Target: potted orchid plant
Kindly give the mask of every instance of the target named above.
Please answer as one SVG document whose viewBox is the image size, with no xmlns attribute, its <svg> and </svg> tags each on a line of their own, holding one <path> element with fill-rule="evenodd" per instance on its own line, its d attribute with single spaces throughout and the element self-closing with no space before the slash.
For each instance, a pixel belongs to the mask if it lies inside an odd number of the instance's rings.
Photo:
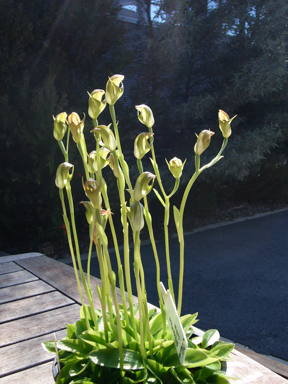
<svg viewBox="0 0 288 384">
<path fill-rule="evenodd" d="M 135 182 L 130 177 L 129 168 L 122 151 L 114 104 L 124 95 L 123 75 L 115 75 L 108 79 L 106 91 L 97 89 L 89 93 L 88 114 L 91 119 L 90 140 L 95 140 L 95 150 L 88 154 L 83 127 L 87 125 L 85 113 L 82 120 L 74 111 L 69 116 L 63 112 L 54 117 L 54 135 L 64 156 L 64 161 L 57 169 L 55 182 L 58 187 L 74 270 L 82 304 L 79 321 L 67 325 L 67 336 L 58 341 L 48 341 L 42 344 L 46 350 L 57 355 L 57 371 L 54 376 L 57 384 L 128 383 L 188 383 L 229 383 L 222 366 L 228 358 L 235 345 L 220 340 L 219 332 L 213 329 L 198 335 L 193 325 L 197 322 L 197 313 L 182 315 L 184 267 L 184 245 L 183 218 L 187 199 L 194 182 L 204 170 L 211 167 L 221 159 L 231 133 L 231 118 L 221 109 L 218 116 L 219 126 L 223 136 L 223 144 L 216 157 L 204 166 L 200 163 L 201 155 L 209 146 L 213 132 L 207 129 L 198 134 L 194 148 L 195 156 L 195 170 L 185 189 L 180 207 L 172 207 L 179 243 L 179 284 L 177 302 L 175 296 L 170 264 L 168 229 L 171 197 L 177 192 L 185 163 L 175 157 L 166 163 L 174 179 L 174 188 L 169 193 L 164 189 L 154 150 L 154 116 L 148 105 L 136 105 L 138 120 L 145 126 L 145 131 L 135 138 L 134 153 L 140 175 Z M 82 182 L 86 200 L 82 202 L 85 208 L 89 231 L 88 271 L 86 277 L 82 267 L 74 211 L 71 183 L 74 167 L 69 161 L 69 147 L 72 137 L 82 159 L 85 175 Z M 152 190 L 164 208 L 164 228 L 166 256 L 166 266 L 168 274 L 167 291 L 160 279 L 160 267 L 147 196 Z M 149 307 L 145 284 L 145 273 L 141 258 L 141 231 L 146 222 L 154 254 L 157 276 L 156 288 L 159 298 L 159 308 Z M 96 286 L 101 307 L 95 309 L 89 274 L 92 250 L 95 246 L 101 275 L 101 286 Z M 120 202 L 120 207 L 111 207 L 103 170 L 108 164 L 116 179 Z M 116 289 L 116 272 L 112 270 L 108 247 L 108 240 L 105 230 L 109 224 L 118 264 L 118 278 L 121 295 L 121 303 L 118 299 Z M 120 209 L 123 231 L 124 261 L 122 265 L 116 232 L 111 212 Z M 112 122 L 108 125 L 99 124 L 98 117 L 105 107 L 109 107 Z M 150 151 L 153 173 L 144 170 L 142 159 Z M 137 293 L 137 304 L 132 294 L 131 273 L 135 274 Z M 129 246 L 129 231 L 133 236 L 133 252 Z M 130 260 L 133 256 L 134 271 L 130 271 Z M 89 305 L 84 305 L 84 295 L 88 298 Z M 159 189 L 153 188 L 156 179 Z"/>
</svg>

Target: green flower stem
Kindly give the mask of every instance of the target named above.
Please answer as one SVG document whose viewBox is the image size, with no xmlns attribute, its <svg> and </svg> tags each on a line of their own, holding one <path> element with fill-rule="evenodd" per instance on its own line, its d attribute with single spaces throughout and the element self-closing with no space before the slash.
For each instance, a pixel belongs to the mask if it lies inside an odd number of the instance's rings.
<svg viewBox="0 0 288 384">
<path fill-rule="evenodd" d="M 102 249 L 99 243 L 97 243 L 96 246 L 96 251 L 99 263 L 101 280 L 102 285 L 101 290 L 101 297 L 99 297 L 101 305 L 102 314 L 104 327 L 105 341 L 108 342 L 108 326 L 106 310 L 106 290 L 107 292 L 106 285 L 106 281 L 107 283 L 105 272 L 103 260 Z"/>
<path fill-rule="evenodd" d="M 85 159 L 84 153 L 81 142 L 79 142 L 78 144 L 77 142 L 77 147 L 82 159 L 84 167 L 86 180 L 90 179 L 89 178 L 89 175 L 87 163 L 87 156 Z M 85 151 L 87 155 L 87 148 Z M 83 137 L 83 142 L 85 143 L 84 139 Z M 85 145 L 86 147 L 86 144 Z"/>
<path fill-rule="evenodd" d="M 114 246 L 117 261 L 119 282 L 121 294 L 123 308 L 126 321 L 127 324 L 129 324 L 129 318 L 127 310 L 126 298 L 125 291 L 124 279 L 122 266 L 119 249 L 117 237 L 114 225 L 113 218 L 111 214 L 109 214 L 108 217 L 110 227 L 112 235 Z M 109 211 L 110 209 L 110 205 L 107 190 L 107 186 L 105 181 L 102 177 L 102 189 L 101 187 L 102 194 L 105 204 L 106 209 Z"/>
<path fill-rule="evenodd" d="M 68 200 L 70 212 L 72 227 L 72 229 L 76 251 L 77 260 L 81 278 L 87 298 L 92 311 L 93 319 L 96 329 L 97 327 L 97 320 L 95 311 L 94 307 L 93 298 L 88 290 L 88 289 L 87 285 L 82 266 L 78 239 L 75 221 L 74 207 L 72 194 L 70 182 L 67 186 L 66 184 L 66 189 Z"/>
<path fill-rule="evenodd" d="M 175 181 L 174 187 L 171 193 L 167 196 L 169 200 L 175 193 L 176 193 L 179 187 L 180 182 L 180 178 L 176 178 Z"/>
<path fill-rule="evenodd" d="M 66 207 L 65 205 L 63 189 L 59 189 L 59 193 L 62 206 L 64 222 L 65 224 L 67 234 L 68 242 L 70 250 L 73 266 L 77 284 L 80 297 L 81 303 L 84 308 L 84 301 L 80 282 L 77 267 L 74 251 L 72 240 L 70 225 L 67 215 Z M 89 329 L 89 324 L 87 316 L 86 311 L 84 311 L 85 315 L 86 324 Z"/>
<path fill-rule="evenodd" d="M 156 245 L 152 223 L 152 217 L 150 213 L 149 208 L 148 201 L 146 196 L 144 196 L 144 215 L 147 226 L 152 247 L 156 266 L 156 282 L 159 300 L 161 305 L 161 302 L 163 305 L 163 300 L 160 289 L 160 264 Z M 142 161 L 138 159 L 137 162 L 138 167 L 140 174 L 143 173 L 143 166 Z"/>
<path fill-rule="evenodd" d="M 64 156 L 65 160 L 65 162 L 68 162 L 68 153 L 65 149 L 63 142 L 64 141 L 58 141 L 58 144 Z"/>
<path fill-rule="evenodd" d="M 139 231 L 135 231 L 134 236 L 134 267 L 136 283 L 137 293 L 138 298 L 139 318 L 140 329 L 141 343 L 141 352 L 143 360 L 144 361 L 147 359 L 145 347 L 144 328 L 143 326 L 144 324 L 145 316 L 143 304 L 143 294 L 140 281 L 140 233 Z"/>
<path fill-rule="evenodd" d="M 106 245 L 103 245 L 104 250 L 104 254 L 106 261 L 108 269 L 108 274 L 111 287 L 112 291 L 113 300 L 116 314 L 118 330 L 119 353 L 120 355 L 120 369 L 123 370 L 123 357 L 122 338 L 122 334 L 121 319 L 118 300 L 117 295 L 114 277 L 109 255 L 109 253 Z"/>
<path fill-rule="evenodd" d="M 90 272 L 91 262 L 91 258 L 93 243 L 93 232 L 94 228 L 90 225 L 89 227 L 89 231 L 93 230 L 92 231 L 92 234 L 90 236 L 90 241 L 88 254 L 87 267 L 87 276 L 88 286 L 90 291 L 90 295 L 92 296 L 92 292 L 90 278 Z M 91 230 L 90 228 L 91 226 Z"/>
<path fill-rule="evenodd" d="M 123 230 L 124 242 L 124 268 L 126 280 L 126 284 L 128 296 L 128 301 L 130 309 L 132 325 L 134 332 L 135 339 L 138 341 L 138 335 L 136 325 L 134 319 L 133 298 L 131 280 L 130 272 L 129 241 L 129 230 L 127 216 L 127 208 L 125 198 L 125 180 L 121 170 L 119 166 L 118 159 L 118 155 L 117 157 L 116 151 L 112 151 L 115 160 L 115 164 L 117 168 L 117 171 L 119 175 L 117 182 L 121 206 L 121 214 Z"/>
<path fill-rule="evenodd" d="M 201 172 L 208 168 L 212 166 L 222 158 L 221 155 L 225 148 L 228 142 L 228 138 L 224 138 L 221 149 L 215 158 L 209 163 L 199 169 L 200 165 L 200 156 L 195 154 L 195 168 L 196 170 L 186 187 L 181 203 L 180 210 L 180 218 L 179 227 L 178 238 L 180 245 L 180 258 L 179 279 L 178 300 L 178 304 L 177 308 L 179 317 L 181 314 L 182 303 L 183 289 L 184 265 L 184 246 L 183 223 L 183 219 L 184 211 L 188 196 L 191 189 L 195 181 Z"/>
<path fill-rule="evenodd" d="M 116 120 L 115 110 L 114 106 L 109 105 L 109 108 L 111 117 L 113 124 L 116 140 L 119 153 L 119 154 L 118 158 L 122 169 L 124 174 L 124 176 L 130 192 L 130 195 L 132 195 L 132 190 L 133 190 L 129 174 L 129 168 L 125 160 L 124 161 L 124 156 L 122 152 L 121 144 L 119 135 L 118 126 Z"/>
<path fill-rule="evenodd" d="M 169 196 L 166 195 L 161 179 L 160 173 L 158 168 L 153 142 L 150 138 L 151 147 L 151 151 L 153 162 L 152 164 L 156 175 L 157 180 L 163 195 L 165 201 L 164 212 L 164 228 L 165 246 L 166 260 L 168 279 L 168 284 L 171 295 L 175 303 L 175 297 L 174 292 L 172 275 L 171 270 L 170 256 L 169 245 L 169 232 L 168 227 L 169 221 L 170 207 L 170 203 L 169 199 L 177 190 L 179 186 L 179 182 L 176 178 L 175 184 L 173 190 Z M 152 128 L 149 128 L 149 132 L 153 134 Z"/>
</svg>

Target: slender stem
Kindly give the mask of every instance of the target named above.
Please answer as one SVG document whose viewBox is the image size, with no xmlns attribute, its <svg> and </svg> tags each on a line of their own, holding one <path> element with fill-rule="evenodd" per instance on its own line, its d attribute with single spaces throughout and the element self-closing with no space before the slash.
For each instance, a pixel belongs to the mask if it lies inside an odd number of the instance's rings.
<svg viewBox="0 0 288 384">
<path fill-rule="evenodd" d="M 177 308 L 179 317 L 181 314 L 182 301 L 183 289 L 184 265 L 184 246 L 183 223 L 183 219 L 184 211 L 188 196 L 191 189 L 195 181 L 201 172 L 213 165 L 221 159 L 221 155 L 225 148 L 228 142 L 228 138 L 224 138 L 221 149 L 215 158 L 209 163 L 199 169 L 200 165 L 200 156 L 195 154 L 195 168 L 196 170 L 186 187 L 181 203 L 180 208 L 180 218 L 179 227 L 178 238 L 180 245 L 180 257 L 179 278 L 178 301 L 178 306 Z"/>
</svg>

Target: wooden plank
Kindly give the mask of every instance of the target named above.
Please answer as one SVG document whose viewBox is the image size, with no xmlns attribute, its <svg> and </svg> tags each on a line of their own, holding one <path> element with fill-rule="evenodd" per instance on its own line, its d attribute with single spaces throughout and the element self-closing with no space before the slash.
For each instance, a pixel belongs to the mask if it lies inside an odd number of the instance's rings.
<svg viewBox="0 0 288 384">
<path fill-rule="evenodd" d="M 3 274 L 14 272 L 22 270 L 22 268 L 18 265 L 13 262 L 6 262 L 8 263 L 4 263 L 0 264 L 0 275 Z"/>
<path fill-rule="evenodd" d="M 55 290 L 54 288 L 40 280 L 35 280 L 37 281 L 34 281 L 22 284 L 0 289 L 0 304 L 16 300 L 23 298 L 30 297 L 40 294 L 50 292 Z"/>
<path fill-rule="evenodd" d="M 280 361 L 276 360 L 264 355 L 260 354 L 257 353 L 252 350 L 238 346 L 235 346 L 235 349 L 254 360 L 255 361 L 266 367 L 272 371 L 285 378 L 288 379 L 288 364 L 285 364 Z"/>
<path fill-rule="evenodd" d="M 34 367 L 42 363 L 45 363 L 54 359 L 54 355 L 49 353 L 43 349 L 41 343 L 45 341 L 53 340 L 53 334 L 50 334 L 8 346 L 6 347 L 0 348 L 0 377 L 4 378 L 0 382 L 2 384 L 10 383 L 10 375 L 8 379 L 7 375 Z M 62 338 L 66 335 L 66 330 L 62 330 L 64 331 L 56 332 L 56 337 L 58 340 Z M 29 384 L 31 384 L 34 382 L 30 380 Z M 22 384 L 22 381 L 16 382 Z M 38 383 L 37 379 L 34 383 Z"/>
<path fill-rule="evenodd" d="M 231 377 L 235 377 L 241 379 L 237 383 L 242 384 L 287 384 L 287 380 L 278 375 L 262 365 L 253 360 L 236 350 L 235 350 L 230 354 L 231 360 L 227 364 L 227 376 Z M 229 380 L 230 384 L 235 383 L 235 380 Z"/>
<path fill-rule="evenodd" d="M 62 307 L 76 303 L 70 299 L 59 292 L 55 291 L 53 292 L 44 294 L 20 300 L 15 301 L 1 305 L 0 318 L 0 323 L 17 319 L 37 314 L 46 311 Z"/>
<path fill-rule="evenodd" d="M 52 363 L 50 362 L 45 364 L 44 364 L 28 369 L 26 369 L 20 372 L 13 374 L 8 377 L 4 377 L 0 378 L 0 384 L 7 384 L 9 381 L 9 384 L 20 384 L 18 383 L 25 384 L 55 384 L 52 374 Z"/>
<path fill-rule="evenodd" d="M 69 306 L 53 310 L 6 323 L 0 325 L 0 331 L 1 336 L 0 341 L 0 347 L 1 347 L 40 336 L 46 333 L 54 332 L 66 328 L 67 324 L 76 322 L 79 318 L 79 312 L 80 308 L 78 304 L 74 304 Z M 19 354 L 18 358 L 21 358 L 22 353 L 19 349 Z"/>
<path fill-rule="evenodd" d="M 38 280 L 38 278 L 29 272 L 24 270 L 16 272 L 14 272 L 3 275 L 1 275 L 0 284 L 0 288 L 2 288 L 20 284 L 27 282 L 32 281 Z"/>
<path fill-rule="evenodd" d="M 17 264 L 31 272 L 37 276 L 42 280 L 54 287 L 58 290 L 74 300 L 81 305 L 81 300 L 80 298 L 73 268 L 67 265 L 45 256 L 42 256 L 35 259 L 28 259 L 17 261 Z M 101 308 L 100 302 L 97 295 L 96 284 L 101 285 L 101 280 L 91 276 L 91 284 L 92 290 L 94 297 L 94 304 L 96 308 Z M 83 287 L 81 284 L 84 298 L 87 305 L 88 301 L 85 296 L 85 292 Z"/>
<path fill-rule="evenodd" d="M 37 252 L 38 253 L 33 252 L 35 253 L 30 253 L 20 254 L 5 256 L 0 257 L 0 264 L 15 261 L 29 258 L 33 258 L 37 257 L 42 256 L 42 254 Z"/>
</svg>

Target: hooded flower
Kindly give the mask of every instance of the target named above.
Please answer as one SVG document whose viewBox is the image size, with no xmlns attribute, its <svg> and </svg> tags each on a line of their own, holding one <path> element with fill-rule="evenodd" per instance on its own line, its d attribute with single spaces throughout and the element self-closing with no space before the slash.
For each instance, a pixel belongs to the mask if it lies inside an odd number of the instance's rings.
<svg viewBox="0 0 288 384">
<path fill-rule="evenodd" d="M 232 133 L 231 126 L 232 125 L 230 125 L 232 121 L 237 115 L 230 119 L 228 114 L 222 110 L 220 108 L 218 115 L 219 123 L 219 127 L 221 131 L 224 138 L 228 138 L 231 134 Z"/>
<path fill-rule="evenodd" d="M 194 147 L 194 150 L 197 155 L 201 155 L 208 147 L 210 143 L 211 139 L 211 136 L 215 133 L 209 130 L 204 130 L 198 135 L 200 136 L 195 135 L 197 136 L 197 141 Z"/>
<path fill-rule="evenodd" d="M 54 129 L 53 133 L 55 138 L 57 141 L 61 141 L 63 138 L 66 132 L 67 128 L 66 121 L 67 117 L 67 113 L 66 112 L 62 112 L 56 116 L 56 119 L 53 115 L 54 125 Z"/>
<path fill-rule="evenodd" d="M 89 116 L 93 119 L 97 119 L 98 117 L 105 108 L 106 106 L 106 100 L 102 101 L 104 94 L 105 96 L 105 91 L 100 89 L 94 89 L 91 94 L 88 92 L 89 97 L 88 106 L 88 112 Z"/>
<path fill-rule="evenodd" d="M 72 134 L 73 138 L 73 139 L 76 143 L 80 143 L 79 142 L 83 133 L 85 121 L 86 116 L 84 112 L 84 117 L 82 121 L 81 120 L 78 114 L 74 112 L 72 112 L 68 117 L 68 124 Z"/>
<path fill-rule="evenodd" d="M 109 105 L 114 105 L 119 98 L 123 95 L 124 91 L 124 87 L 123 83 L 124 77 L 123 75 L 116 74 L 111 77 L 110 76 L 106 85 L 106 100 Z"/>
<path fill-rule="evenodd" d="M 181 177 L 184 165 L 185 165 L 186 159 L 183 164 L 182 162 L 183 161 L 176 157 L 174 157 L 168 163 L 166 159 L 166 162 L 170 171 L 175 178 L 178 179 Z"/>
<path fill-rule="evenodd" d="M 146 105 L 142 104 L 142 105 L 135 106 L 135 107 L 137 111 L 137 115 L 140 122 L 148 127 L 148 128 L 152 128 L 155 122 L 152 110 Z"/>
</svg>

